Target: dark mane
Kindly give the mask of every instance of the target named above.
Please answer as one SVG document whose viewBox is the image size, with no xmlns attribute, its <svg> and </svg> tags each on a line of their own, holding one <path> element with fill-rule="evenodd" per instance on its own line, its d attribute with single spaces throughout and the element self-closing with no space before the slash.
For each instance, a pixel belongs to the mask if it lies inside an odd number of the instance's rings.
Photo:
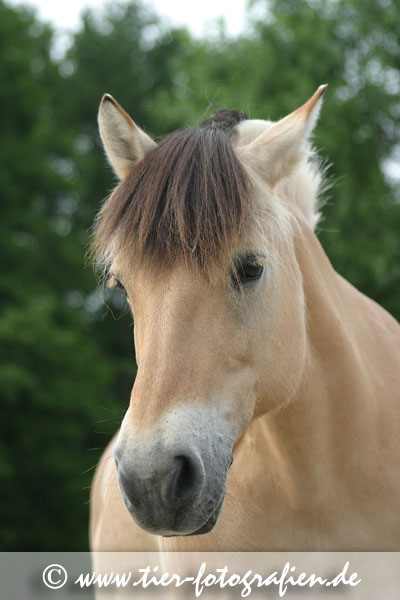
<svg viewBox="0 0 400 600">
<path fill-rule="evenodd" d="M 129 251 L 139 258 L 148 257 L 170 263 L 180 257 L 194 261 L 203 266 L 216 262 L 222 253 L 229 253 L 241 230 L 248 206 L 249 188 L 248 178 L 233 149 L 231 136 L 234 126 L 246 117 L 243 113 L 221 110 L 195 128 L 172 133 L 144 158 L 119 185 L 104 206 L 99 216 L 93 244 L 96 257 L 101 260 L 112 240 L 115 252 Z"/>
</svg>

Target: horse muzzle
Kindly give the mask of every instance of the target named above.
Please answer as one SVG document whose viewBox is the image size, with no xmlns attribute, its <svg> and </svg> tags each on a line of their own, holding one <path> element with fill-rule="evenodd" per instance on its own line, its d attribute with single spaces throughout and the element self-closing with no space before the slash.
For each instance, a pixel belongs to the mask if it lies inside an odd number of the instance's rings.
<svg viewBox="0 0 400 600">
<path fill-rule="evenodd" d="M 224 500 L 228 470 L 233 461 L 232 452 L 232 444 L 227 435 L 215 430 L 215 420 L 212 427 L 208 422 L 208 428 L 196 428 L 195 432 L 187 428 L 171 431 L 171 417 L 165 424 L 161 423 L 153 433 L 136 434 L 129 432 L 123 427 L 117 443 L 113 450 L 121 492 L 125 503 L 135 522 L 143 529 L 156 535 L 169 536 L 198 535 L 210 532 L 215 525 L 221 512 Z"/>
</svg>

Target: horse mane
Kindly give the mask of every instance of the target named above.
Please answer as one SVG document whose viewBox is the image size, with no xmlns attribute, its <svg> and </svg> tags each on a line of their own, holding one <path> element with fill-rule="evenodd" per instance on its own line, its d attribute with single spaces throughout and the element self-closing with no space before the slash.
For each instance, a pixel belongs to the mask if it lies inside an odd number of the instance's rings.
<svg viewBox="0 0 400 600">
<path fill-rule="evenodd" d="M 195 262 L 203 267 L 217 262 L 223 254 L 229 254 L 241 231 L 249 210 L 250 198 L 250 181 L 234 150 L 231 139 L 235 126 L 247 117 L 242 112 L 222 110 L 195 127 L 170 134 L 139 163 L 117 187 L 99 213 L 93 241 L 94 256 L 99 264 L 109 263 L 110 247 L 113 255 L 123 251 L 131 252 L 137 259 L 150 258 L 167 264 L 180 257 Z"/>
</svg>

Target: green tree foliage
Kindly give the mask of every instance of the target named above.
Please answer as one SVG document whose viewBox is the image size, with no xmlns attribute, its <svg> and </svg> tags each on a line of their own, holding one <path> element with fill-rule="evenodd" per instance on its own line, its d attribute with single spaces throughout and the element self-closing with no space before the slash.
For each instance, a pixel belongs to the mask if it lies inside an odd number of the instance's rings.
<svg viewBox="0 0 400 600">
<path fill-rule="evenodd" d="M 314 142 L 332 164 L 329 175 L 334 186 L 329 191 L 319 234 L 331 260 L 341 274 L 396 315 L 400 315 L 399 225 L 398 181 L 390 181 L 386 167 L 398 151 L 400 71 L 400 7 L 394 0 L 260 0 L 252 2 L 258 16 L 247 33 L 237 38 L 226 37 L 223 26 L 204 39 L 193 39 L 184 28 L 168 28 L 142 3 L 109 4 L 102 13 L 87 11 L 64 59 L 57 61 L 52 58 L 53 32 L 26 9 L 9 7 L 0 0 L 0 102 L 1 114 L 0 177 L 2 204 L 0 247 L 0 371 L 1 409 L 0 474 L 2 481 L 0 520 L 2 549 L 86 549 L 90 469 L 120 421 L 135 373 L 131 320 L 118 293 L 111 294 L 99 287 L 85 256 L 93 220 L 101 202 L 116 182 L 106 163 L 97 132 L 96 111 L 103 92 L 112 93 L 143 128 L 156 137 L 199 121 L 217 108 L 238 108 L 253 118 L 279 118 L 306 100 L 320 83 L 330 83 Z"/>
<path fill-rule="evenodd" d="M 87 490 L 91 475 L 82 475 L 95 461 L 88 449 L 99 444 L 94 432 L 99 406 L 108 406 L 107 389 L 111 386 L 112 368 L 90 335 L 84 312 L 76 309 L 95 286 L 93 275 L 83 269 L 84 240 L 74 226 L 74 215 L 79 201 L 73 176 L 75 166 L 71 160 L 72 138 L 67 126 L 61 126 L 58 110 L 64 96 L 58 67 L 50 58 L 52 34 L 49 28 L 41 25 L 28 10 L 12 9 L 0 3 L 0 99 L 1 115 L 0 178 L 2 210 L 0 244 L 0 345 L 1 433 L 0 467 L 1 481 L 0 526 L 3 549 L 86 548 Z"/>
</svg>

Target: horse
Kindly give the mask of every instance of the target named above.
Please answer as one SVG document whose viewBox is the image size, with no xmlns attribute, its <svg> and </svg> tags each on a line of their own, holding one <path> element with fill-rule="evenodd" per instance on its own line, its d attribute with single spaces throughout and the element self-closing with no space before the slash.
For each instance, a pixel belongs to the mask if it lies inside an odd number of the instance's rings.
<svg viewBox="0 0 400 600">
<path fill-rule="evenodd" d="M 120 181 L 99 212 L 93 239 L 94 260 L 107 277 L 109 286 L 119 286 L 126 295 L 134 320 L 134 339 L 138 369 L 127 410 L 119 431 L 105 451 L 97 468 L 91 493 L 90 544 L 94 551 L 400 551 L 400 326 L 392 316 L 335 272 L 315 234 L 324 170 L 310 141 L 326 88 L 324 84 L 300 108 L 276 122 L 249 119 L 239 111 L 221 110 L 197 126 L 172 133 L 157 143 L 138 126 L 111 95 L 104 95 L 97 117 L 106 156 Z"/>
</svg>

